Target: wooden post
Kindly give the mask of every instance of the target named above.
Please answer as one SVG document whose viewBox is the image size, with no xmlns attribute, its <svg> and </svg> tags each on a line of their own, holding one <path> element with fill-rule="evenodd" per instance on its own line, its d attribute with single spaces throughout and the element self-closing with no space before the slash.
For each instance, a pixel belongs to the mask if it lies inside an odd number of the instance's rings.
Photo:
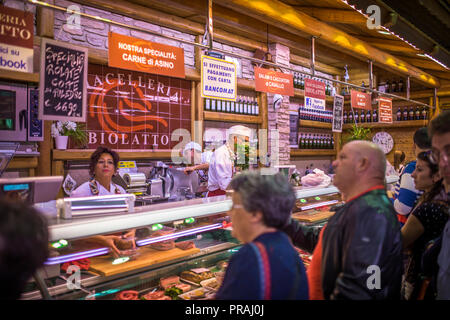
<svg viewBox="0 0 450 320">
<path fill-rule="evenodd" d="M 44 140 L 38 144 L 40 155 L 38 159 L 37 174 L 39 176 L 48 176 L 52 175 L 51 168 L 51 154 L 52 146 L 51 127 L 52 121 L 45 120 L 43 123 L 43 130 Z M 54 38 L 54 11 L 37 5 L 37 13 L 36 17 L 37 21 L 37 35 L 41 37 Z M 46 3 L 54 4 L 54 0 L 50 0 Z M 41 67 L 38 65 L 39 69 Z"/>
</svg>

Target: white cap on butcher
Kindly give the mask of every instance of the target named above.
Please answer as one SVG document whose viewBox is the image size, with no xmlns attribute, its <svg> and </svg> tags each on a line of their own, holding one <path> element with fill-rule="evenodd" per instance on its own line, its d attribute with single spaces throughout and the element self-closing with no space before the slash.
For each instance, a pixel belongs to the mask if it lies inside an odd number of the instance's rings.
<svg viewBox="0 0 450 320">
<path fill-rule="evenodd" d="M 228 139 L 231 135 L 240 135 L 245 136 L 250 138 L 251 136 L 251 129 L 245 126 L 241 125 L 237 125 L 230 127 L 227 131 L 227 135 Z"/>
<path fill-rule="evenodd" d="M 196 150 L 200 152 L 202 152 L 202 148 L 201 147 L 198 143 L 192 141 L 190 142 L 184 147 L 184 151 L 187 151 L 192 149 Z"/>
</svg>

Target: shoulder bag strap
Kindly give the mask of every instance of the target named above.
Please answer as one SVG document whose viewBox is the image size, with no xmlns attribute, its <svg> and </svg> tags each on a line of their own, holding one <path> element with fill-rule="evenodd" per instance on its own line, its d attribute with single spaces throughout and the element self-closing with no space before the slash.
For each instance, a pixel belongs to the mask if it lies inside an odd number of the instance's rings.
<svg viewBox="0 0 450 320">
<path fill-rule="evenodd" d="M 261 287 L 261 299 L 266 300 L 270 300 L 271 296 L 271 276 L 269 259 L 267 253 L 265 246 L 259 242 L 250 243 L 251 248 L 253 249 L 257 257 L 259 268 L 260 279 Z"/>
</svg>

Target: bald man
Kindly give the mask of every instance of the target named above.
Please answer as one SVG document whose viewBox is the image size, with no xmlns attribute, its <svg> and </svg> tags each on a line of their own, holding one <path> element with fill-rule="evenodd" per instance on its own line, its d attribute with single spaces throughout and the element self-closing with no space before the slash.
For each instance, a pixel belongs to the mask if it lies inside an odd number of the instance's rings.
<svg viewBox="0 0 450 320">
<path fill-rule="evenodd" d="M 386 158 L 383 152 L 375 144 L 365 141 L 353 141 L 345 145 L 333 163 L 335 174 L 333 182 L 344 196 L 345 204 L 337 210 L 317 237 L 293 220 L 284 230 L 292 238 L 294 245 L 306 250 L 311 249 L 311 243 L 316 242 L 310 267 L 307 272 L 311 299 L 350 299 L 354 300 L 381 299 L 399 299 L 402 271 L 402 246 L 400 228 L 395 211 L 386 194 L 385 183 Z"/>
</svg>

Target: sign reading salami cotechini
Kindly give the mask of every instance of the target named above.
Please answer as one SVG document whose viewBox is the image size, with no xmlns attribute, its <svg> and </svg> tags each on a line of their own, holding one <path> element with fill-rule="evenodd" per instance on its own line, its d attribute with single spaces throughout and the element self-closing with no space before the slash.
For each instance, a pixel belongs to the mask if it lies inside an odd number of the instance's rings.
<svg viewBox="0 0 450 320">
<path fill-rule="evenodd" d="M 136 38 L 109 32 L 109 40 L 108 63 L 109 66 L 123 69 L 156 74 L 180 78 L 185 78 L 184 57 L 184 50 L 181 48 L 151 42 Z"/>
<path fill-rule="evenodd" d="M 34 53 L 33 46 L 34 22 L 34 17 L 32 13 L 11 8 L 4 6 L 0 6 L 0 69 L 31 73 L 33 72 L 33 57 Z"/>
<path fill-rule="evenodd" d="M 325 110 L 325 101 L 326 97 L 325 90 L 325 83 L 320 81 L 309 79 L 305 79 L 304 95 L 305 101 L 304 103 L 306 108 L 311 109 L 321 110 Z"/>
<path fill-rule="evenodd" d="M 352 108 L 371 110 L 371 94 L 369 93 L 365 93 L 355 90 L 351 90 L 351 104 Z"/>
<path fill-rule="evenodd" d="M 286 74 L 278 72 L 271 70 L 254 67 L 255 79 L 255 90 L 262 92 L 277 94 L 289 96 L 294 96 L 293 77 L 291 74 Z"/>
<path fill-rule="evenodd" d="M 383 97 L 378 98 L 379 106 L 379 118 L 378 122 L 383 123 L 393 123 L 392 106 L 392 99 L 387 98 Z"/>
<path fill-rule="evenodd" d="M 204 98 L 210 98 L 235 101 L 237 92 L 236 69 L 236 63 L 208 56 L 201 56 L 201 87 L 202 85 L 201 96 Z"/>
</svg>

